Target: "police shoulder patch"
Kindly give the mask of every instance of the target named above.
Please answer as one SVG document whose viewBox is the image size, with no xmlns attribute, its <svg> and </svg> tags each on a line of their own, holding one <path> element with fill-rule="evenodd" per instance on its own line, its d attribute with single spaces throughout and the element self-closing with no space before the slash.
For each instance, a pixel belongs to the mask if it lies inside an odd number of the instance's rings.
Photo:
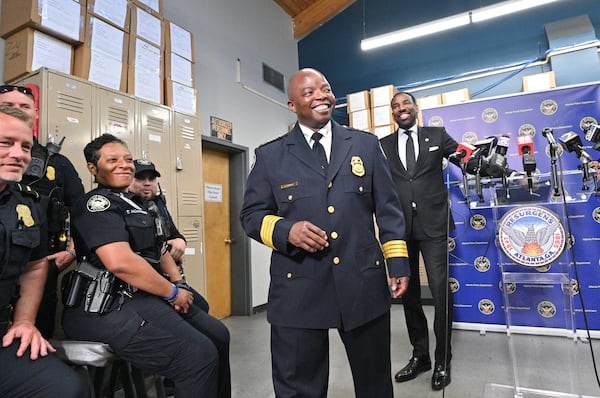
<svg viewBox="0 0 600 398">
<path fill-rule="evenodd" d="M 98 194 L 91 196 L 88 200 L 86 204 L 87 210 L 91 212 L 99 212 L 104 211 L 110 207 L 110 203 L 109 199 L 102 195 Z"/>
</svg>

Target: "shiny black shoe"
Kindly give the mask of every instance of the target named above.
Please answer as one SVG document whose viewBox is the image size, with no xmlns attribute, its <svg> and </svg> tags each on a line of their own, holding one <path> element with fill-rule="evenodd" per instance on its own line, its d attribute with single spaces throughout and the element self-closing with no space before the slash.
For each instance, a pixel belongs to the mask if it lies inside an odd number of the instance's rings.
<svg viewBox="0 0 600 398">
<path fill-rule="evenodd" d="M 423 372 L 427 371 L 431 369 L 431 362 L 429 358 L 425 357 L 411 357 L 408 364 L 403 368 L 395 374 L 395 378 L 396 382 L 402 382 L 414 379 L 419 374 Z"/>
<path fill-rule="evenodd" d="M 436 364 L 432 377 L 431 384 L 433 390 L 441 390 L 447 386 L 451 383 L 451 369 L 449 365 L 446 367 L 442 365 Z"/>
</svg>

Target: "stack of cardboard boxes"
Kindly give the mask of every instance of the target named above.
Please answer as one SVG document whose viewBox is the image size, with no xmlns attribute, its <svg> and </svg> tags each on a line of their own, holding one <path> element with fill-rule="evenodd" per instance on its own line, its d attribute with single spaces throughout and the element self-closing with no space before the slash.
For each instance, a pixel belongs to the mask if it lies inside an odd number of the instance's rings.
<svg viewBox="0 0 600 398">
<path fill-rule="evenodd" d="M 380 87 L 372 88 L 369 93 L 367 90 L 347 95 L 347 110 L 350 117 L 350 125 L 354 128 L 374 133 L 380 138 L 393 132 L 396 128 L 393 118 L 390 104 L 392 96 L 398 91 L 393 85 L 386 85 Z"/>
<path fill-rule="evenodd" d="M 195 82 L 193 74 L 194 58 L 191 33 L 163 18 L 161 0 L 2 0 L 0 36 L 6 39 L 6 49 L 4 65 L 4 82 L 11 82 L 42 67 L 77 76 L 106 87 L 128 93 L 148 101 L 171 106 L 176 110 L 193 114 L 197 114 Z"/>
</svg>

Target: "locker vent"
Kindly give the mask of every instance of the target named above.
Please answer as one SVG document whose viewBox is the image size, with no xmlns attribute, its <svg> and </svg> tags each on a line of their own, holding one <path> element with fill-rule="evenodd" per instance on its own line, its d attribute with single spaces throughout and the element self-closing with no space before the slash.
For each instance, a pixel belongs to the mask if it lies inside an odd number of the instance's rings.
<svg viewBox="0 0 600 398">
<path fill-rule="evenodd" d="M 113 122 L 116 122 L 126 127 L 127 129 L 128 125 L 129 117 L 129 113 L 127 109 L 125 109 L 114 107 L 109 107 L 108 110 L 108 119 Z"/>
<path fill-rule="evenodd" d="M 59 92 L 57 96 L 57 107 L 71 112 L 82 113 L 85 111 L 84 102 L 86 101 L 82 98 L 71 95 L 66 94 L 68 93 Z"/>
<path fill-rule="evenodd" d="M 284 93 L 284 77 L 282 73 L 278 71 L 263 63 L 262 65 L 263 69 L 263 81 L 271 85 Z"/>
<path fill-rule="evenodd" d="M 180 193 L 180 199 L 183 205 L 190 206 L 196 206 L 200 205 L 200 199 L 198 194 L 194 192 L 189 192 L 183 191 L 181 192 Z"/>
<path fill-rule="evenodd" d="M 166 130 L 165 125 L 165 121 L 164 119 L 155 117 L 148 115 L 147 118 L 147 124 L 146 129 L 147 129 L 146 133 L 157 133 L 161 134 L 165 133 Z"/>
<path fill-rule="evenodd" d="M 194 128 L 187 126 L 181 126 L 180 133 L 181 138 L 189 140 L 195 140 L 195 132 Z"/>
<path fill-rule="evenodd" d="M 182 231 L 181 230 L 182 233 L 185 237 L 187 242 L 195 242 L 199 241 L 199 229 L 191 226 L 189 227 L 184 227 Z"/>
</svg>

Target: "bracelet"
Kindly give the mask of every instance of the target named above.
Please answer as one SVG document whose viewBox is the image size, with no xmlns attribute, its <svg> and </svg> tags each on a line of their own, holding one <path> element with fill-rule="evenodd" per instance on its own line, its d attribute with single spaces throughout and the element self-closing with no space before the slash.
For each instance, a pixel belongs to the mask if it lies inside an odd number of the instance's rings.
<svg viewBox="0 0 600 398">
<path fill-rule="evenodd" d="M 64 250 L 67 252 L 74 258 L 76 258 L 76 251 L 68 247 Z"/>
<path fill-rule="evenodd" d="M 173 292 L 171 296 L 167 297 L 163 297 L 163 300 L 167 301 L 171 301 L 175 299 L 176 298 L 178 293 L 178 289 L 177 285 L 173 284 L 172 283 L 173 288 Z"/>
<path fill-rule="evenodd" d="M 192 290 L 192 289 L 189 285 L 184 279 L 181 279 L 174 282 L 173 283 L 180 289 L 184 289 L 191 292 Z"/>
</svg>

